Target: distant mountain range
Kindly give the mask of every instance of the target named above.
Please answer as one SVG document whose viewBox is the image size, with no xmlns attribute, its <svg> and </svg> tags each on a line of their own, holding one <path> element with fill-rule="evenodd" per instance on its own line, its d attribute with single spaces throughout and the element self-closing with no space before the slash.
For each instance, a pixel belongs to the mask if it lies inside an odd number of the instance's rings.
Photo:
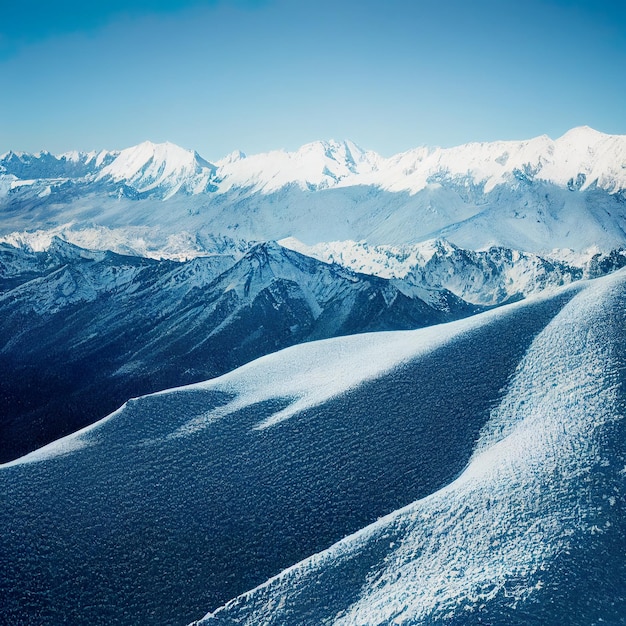
<svg viewBox="0 0 626 626">
<path fill-rule="evenodd" d="M 10 152 L 0 156 L 0 170 L 6 178 L 3 184 L 11 190 L 48 179 L 50 188 L 66 180 L 117 185 L 119 190 L 132 190 L 132 194 L 166 198 L 176 194 L 226 193 L 234 188 L 267 194 L 295 184 L 304 190 L 317 191 L 334 187 L 373 186 L 389 191 L 417 193 L 431 185 L 462 178 L 466 183 L 488 193 L 501 184 L 519 180 L 541 181 L 577 190 L 595 187 L 614 193 L 626 189 L 626 173 L 622 167 L 626 154 L 626 137 L 603 134 L 588 127 L 578 127 L 554 141 L 545 135 L 530 140 L 467 144 L 454 148 L 418 148 L 387 158 L 361 148 L 351 141 L 318 141 L 303 146 L 295 152 L 275 151 L 249 156 L 237 151 L 212 164 L 195 152 L 170 143 L 156 144 L 149 141 L 121 151 L 75 152 L 53 155 L 45 151 L 34 154 Z"/>
<path fill-rule="evenodd" d="M 202 237 L 224 236 L 237 240 L 263 241 L 294 237 L 308 244 L 349 239 L 393 245 L 443 238 L 462 248 L 474 249 L 498 246 L 546 255 L 556 249 L 608 252 L 623 245 L 626 226 L 623 214 L 626 189 L 626 136 L 610 136 L 582 126 L 553 141 L 545 135 L 531 140 L 471 144 L 449 149 L 419 148 L 387 159 L 347 142 L 315 142 L 292 152 L 277 151 L 247 157 L 237 152 L 213 164 L 193 152 L 171 144 L 144 143 L 120 152 L 69 153 L 64 155 L 7 153 L 0 158 L 0 236 L 53 229 L 74 243 L 88 247 L 121 251 L 143 253 L 138 237 L 153 243 L 153 254 L 172 257 L 202 254 Z M 81 239 L 80 231 L 91 227 L 91 246 Z"/>
</svg>

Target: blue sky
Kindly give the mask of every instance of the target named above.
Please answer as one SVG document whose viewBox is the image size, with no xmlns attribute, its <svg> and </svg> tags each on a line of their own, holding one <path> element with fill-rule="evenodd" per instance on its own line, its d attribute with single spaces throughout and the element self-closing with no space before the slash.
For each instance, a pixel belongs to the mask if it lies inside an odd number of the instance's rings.
<svg viewBox="0 0 626 626">
<path fill-rule="evenodd" d="M 2 9 L 0 28 L 0 151 L 15 150 L 60 152 L 75 149 L 124 148 L 144 140 L 171 141 L 197 150 L 208 159 L 217 159 L 238 148 L 250 154 L 278 148 L 293 149 L 315 139 L 351 139 L 386 156 L 421 144 L 449 146 L 471 141 L 527 138 L 545 133 L 556 138 L 571 127 L 586 124 L 605 132 L 626 134 L 626 10 L 623 2 L 564 0 L 464 0 L 315 0 L 110 0 L 105 2 L 22 0 Z"/>
</svg>

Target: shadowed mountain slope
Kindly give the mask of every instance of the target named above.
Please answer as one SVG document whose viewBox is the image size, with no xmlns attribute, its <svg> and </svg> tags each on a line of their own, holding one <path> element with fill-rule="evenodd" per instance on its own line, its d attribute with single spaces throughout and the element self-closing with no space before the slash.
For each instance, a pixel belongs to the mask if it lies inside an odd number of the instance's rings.
<svg viewBox="0 0 626 626">
<path fill-rule="evenodd" d="M 449 324 L 414 331 L 367 334 L 304 344 L 260 359 L 213 381 L 131 401 L 110 418 L 0 469 L 5 504 L 0 511 L 1 525 L 12 530 L 0 538 L 2 613 L 9 622 L 55 624 L 65 620 L 77 624 L 184 624 L 388 513 L 447 486 L 464 469 L 474 450 L 476 441 L 533 340 L 574 294 L 572 290 L 548 299 L 525 302 Z"/>
<path fill-rule="evenodd" d="M 123 256 L 108 252 L 91 252 L 57 240 L 47 252 L 37 253 L 4 245 L 0 252 L 0 274 L 6 290 L 0 295 L 0 366 L 5 374 L 0 381 L 0 461 L 10 460 L 109 414 L 128 398 L 217 376 L 262 355 L 303 341 L 368 331 L 416 328 L 468 315 L 479 310 L 445 291 L 417 291 L 430 299 L 427 304 L 412 290 L 407 295 L 393 282 L 320 262 L 272 243 L 258 244 L 237 262 L 230 256 L 200 257 L 184 263 Z"/>
</svg>

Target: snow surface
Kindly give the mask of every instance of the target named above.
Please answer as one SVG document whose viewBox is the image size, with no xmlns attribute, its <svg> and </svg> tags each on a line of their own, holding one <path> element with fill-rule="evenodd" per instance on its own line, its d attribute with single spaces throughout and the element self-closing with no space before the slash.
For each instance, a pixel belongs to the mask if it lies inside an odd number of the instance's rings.
<svg viewBox="0 0 626 626">
<path fill-rule="evenodd" d="M 622 556 L 606 550 L 601 542 L 622 541 L 614 527 L 625 487 L 624 452 L 616 431 L 624 421 L 621 387 L 624 286 L 626 274 L 620 273 L 592 282 L 568 303 L 531 345 L 499 405 L 494 408 L 467 468 L 456 480 L 439 491 L 389 515 L 321 553 L 306 560 L 205 617 L 199 624 L 283 624 L 326 623 L 335 625 L 509 623 L 594 623 L 621 610 L 595 597 L 598 581 L 608 589 L 612 562 Z M 356 598 L 338 612 L 331 599 L 346 592 L 345 568 L 361 561 L 367 563 L 355 589 Z M 384 557 L 371 563 L 368 556 L 378 545 Z M 559 571 L 557 563 L 578 567 L 584 569 Z M 589 571 L 589 557 L 598 559 Z M 324 611 L 325 602 L 331 603 L 330 614 Z"/>
<path fill-rule="evenodd" d="M 478 324 L 487 323 L 491 314 L 476 320 L 472 318 L 412 331 L 399 331 L 353 336 L 303 344 L 289 354 L 289 360 L 280 352 L 259 359 L 213 381 L 201 384 L 199 388 L 225 392 L 234 396 L 233 400 L 209 413 L 200 416 L 181 427 L 173 436 L 180 436 L 193 433 L 216 420 L 256 404 L 273 400 L 289 400 L 288 405 L 257 424 L 256 428 L 263 429 L 273 426 L 300 412 L 317 406 L 389 371 L 418 356 L 433 350 Z"/>
<path fill-rule="evenodd" d="M 594 606 L 610 607 L 604 596 L 619 602 L 619 583 L 613 594 L 592 577 L 606 570 L 620 582 L 621 552 L 606 542 L 625 536 L 618 514 L 623 509 L 622 470 L 626 463 L 619 433 L 606 433 L 624 404 L 620 388 L 623 352 L 624 273 L 597 282 L 581 283 L 556 297 L 528 300 L 456 323 L 408 333 L 367 335 L 297 346 L 261 359 L 231 374 L 201 384 L 129 401 L 114 417 L 1 470 L 9 498 L 0 515 L 11 531 L 1 539 L 16 566 L 2 577 L 17 592 L 7 599 L 15 623 L 32 610 L 42 617 L 39 623 L 60 624 L 62 614 L 97 623 L 173 623 L 176 613 L 188 622 L 313 553 L 320 553 L 214 613 L 215 623 L 262 624 L 376 623 L 444 621 L 459 626 L 486 612 L 484 623 L 520 624 L 529 611 L 550 610 L 552 599 L 594 598 Z M 587 564 L 590 557 L 599 565 L 579 584 L 578 567 L 558 560 L 576 558 Z M 546 626 L 574 622 L 572 608 L 561 621 L 535 619 Z M 333 374 L 331 394 L 341 393 L 323 401 L 323 385 Z M 388 516 L 354 536 L 350 534 L 381 516 Z M 520 610 L 517 622 L 497 612 Z M 301 401 L 299 414 L 281 414 Z M 455 480 L 474 452 L 467 474 Z M 593 582 L 587 597 L 579 585 Z M 351 535 L 328 551 L 318 552 Z"/>
<path fill-rule="evenodd" d="M 101 420 L 65 437 L 52 442 L 12 461 L 4 463 L 0 463 L 0 470 L 16 466 L 25 465 L 50 460 L 72 454 L 89 446 L 91 440 L 89 435 L 100 428 L 110 420 L 113 419 L 124 411 L 126 404 L 124 404 L 116 411 Z"/>
</svg>

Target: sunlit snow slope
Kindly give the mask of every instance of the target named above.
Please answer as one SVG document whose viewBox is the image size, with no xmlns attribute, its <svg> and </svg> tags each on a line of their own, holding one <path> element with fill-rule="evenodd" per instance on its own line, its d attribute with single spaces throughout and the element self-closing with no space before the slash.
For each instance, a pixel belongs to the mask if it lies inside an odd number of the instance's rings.
<svg viewBox="0 0 626 626">
<path fill-rule="evenodd" d="M 534 339 L 576 293 L 572 288 L 558 295 L 508 306 L 460 321 L 419 330 L 376 333 L 303 344 L 260 359 L 206 383 L 129 401 L 119 412 L 89 428 L 0 468 L 1 491 L 0 524 L 7 530 L 0 537 L 0 615 L 7 624 L 185 624 L 397 509 L 437 492 L 456 479 L 474 453 L 476 441 Z M 346 579 L 340 587 L 349 595 L 358 592 L 358 585 Z M 292 623 L 313 623 L 295 617 Z"/>
<path fill-rule="evenodd" d="M 468 465 L 460 476 L 438 491 L 386 517 L 285 572 L 205 618 L 202 625 L 241 624 L 331 624 L 335 625 L 420 624 L 562 625 L 623 624 L 626 620 L 626 498 L 626 451 L 624 399 L 626 274 L 622 273 L 593 283 L 563 308 L 531 344 L 485 423 Z M 474 411 L 467 406 L 465 416 L 471 420 Z"/>
</svg>

